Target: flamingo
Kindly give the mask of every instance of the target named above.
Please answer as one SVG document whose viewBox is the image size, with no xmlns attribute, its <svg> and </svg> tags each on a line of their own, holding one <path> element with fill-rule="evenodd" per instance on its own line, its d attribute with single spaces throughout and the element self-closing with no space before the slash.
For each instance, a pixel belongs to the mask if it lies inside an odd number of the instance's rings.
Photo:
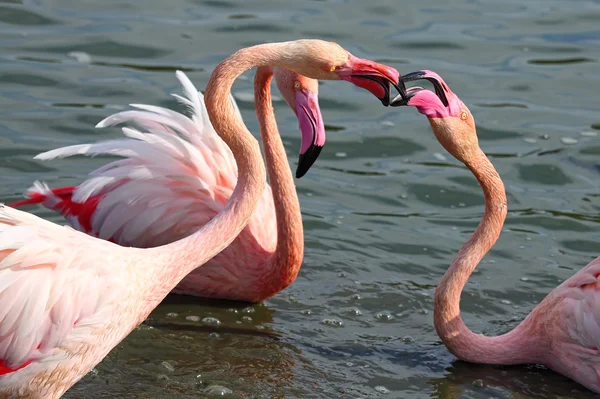
<svg viewBox="0 0 600 399">
<path fill-rule="evenodd" d="M 176 72 L 187 98 L 174 95 L 192 111 L 192 119 L 173 111 L 149 105 L 132 105 L 143 111 L 126 111 L 109 116 L 96 126 L 104 127 L 132 121 L 145 128 L 149 133 L 144 134 L 126 127 L 122 130 L 128 138 L 60 148 L 40 154 L 35 158 L 45 160 L 75 155 L 117 154 L 126 157 L 90 173 L 89 178 L 77 187 L 50 189 L 44 184 L 36 182 L 28 193 L 29 198 L 9 205 L 16 206 L 39 203 L 64 215 L 72 227 L 88 234 L 126 246 L 146 248 L 167 244 L 187 236 L 198 230 L 223 209 L 235 186 L 238 172 L 230 150 L 216 134 L 206 115 L 203 97 L 183 72 Z M 275 123 L 271 123 L 268 130 L 260 128 L 271 186 L 267 186 L 249 223 L 229 247 L 198 269 L 194 270 L 174 289 L 174 293 L 260 303 L 290 285 L 297 277 L 303 258 L 303 230 L 299 202 L 283 145 Z M 297 177 L 303 176 L 315 160 L 325 142 L 325 129 L 318 102 L 318 82 L 282 68 L 274 68 L 277 87 L 298 118 L 302 139 Z M 270 98 L 270 71 L 260 68 L 255 79 L 256 97 Z M 385 97 L 385 88 L 376 82 L 364 80 L 375 94 Z M 173 151 L 173 141 L 179 146 L 191 147 L 188 153 Z M 154 139 L 156 132 L 169 135 L 170 141 Z M 384 68 L 385 74 L 397 80 L 395 72 Z"/>
<path fill-rule="evenodd" d="M 194 234 L 169 244 L 145 249 L 125 247 L 84 234 L 71 228 L 57 225 L 30 214 L 2 205 L 0 211 L 0 398 L 33 398 L 56 399 L 106 356 L 110 350 L 135 328 L 190 271 L 203 264 L 230 244 L 248 222 L 264 190 L 266 178 L 258 143 L 247 129 L 229 98 L 233 82 L 242 73 L 251 68 L 270 65 L 289 69 L 314 79 L 341 80 L 359 79 L 366 74 L 386 86 L 392 69 L 354 57 L 337 44 L 318 40 L 300 40 L 291 42 L 263 44 L 239 50 L 218 65 L 209 79 L 206 90 L 206 108 L 214 129 L 231 150 L 239 171 L 238 182 L 225 208 L 209 222 Z M 172 142 L 172 151 L 186 152 L 191 150 L 178 144 L 168 135 L 157 132 L 154 139 Z M 267 116 L 261 119 L 262 123 L 270 121 Z"/>
<path fill-rule="evenodd" d="M 600 392 L 600 257 L 594 260 L 547 295 L 519 325 L 508 333 L 493 338 L 474 333 L 464 324 L 460 314 L 460 295 L 469 277 L 477 265 L 498 239 L 507 215 L 507 199 L 503 182 L 491 162 L 479 147 L 474 118 L 468 108 L 451 90 L 439 75 L 429 70 L 423 70 L 403 76 L 400 86 L 412 80 L 425 79 L 433 83 L 436 94 L 419 87 L 409 88 L 403 96 L 392 101 L 392 106 L 408 105 L 413 106 L 428 119 L 435 136 L 444 148 L 471 171 L 481 186 L 485 200 L 485 209 L 483 218 L 473 234 L 461 248 L 436 289 L 434 301 L 434 323 L 436 331 L 445 345 L 458 359 L 475 363 L 510 365 L 530 363 L 543 365 L 574 380 L 596 393 Z"/>
</svg>

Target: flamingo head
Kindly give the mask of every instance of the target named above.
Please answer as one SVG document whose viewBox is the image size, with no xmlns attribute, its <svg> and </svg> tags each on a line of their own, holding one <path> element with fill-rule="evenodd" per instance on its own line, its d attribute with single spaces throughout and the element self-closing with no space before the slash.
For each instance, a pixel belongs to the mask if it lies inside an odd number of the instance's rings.
<svg viewBox="0 0 600 399">
<path fill-rule="evenodd" d="M 445 82 L 436 72 L 425 70 L 404 75 L 399 83 L 402 88 L 406 82 L 417 80 L 427 80 L 433 84 L 434 92 L 419 86 L 410 87 L 391 101 L 391 106 L 414 106 L 418 112 L 426 116 L 437 139 L 445 149 L 460 161 L 465 162 L 472 151 L 479 148 L 474 119 L 471 113 L 464 103 L 453 93 Z"/>
<path fill-rule="evenodd" d="M 318 81 L 314 79 L 309 78 L 286 69 L 275 67 L 274 71 L 276 83 L 279 90 L 286 102 L 294 112 L 298 119 L 301 136 L 301 143 L 300 154 L 296 174 L 297 179 L 302 177 L 309 169 L 316 160 L 325 142 L 326 137 L 325 128 L 318 101 Z"/>
<path fill-rule="evenodd" d="M 397 86 L 400 76 L 397 70 L 382 64 L 354 56 L 336 43 L 312 39 L 304 39 L 287 43 L 287 48 L 283 56 L 275 69 L 275 76 L 278 87 L 288 104 L 294 111 L 298 117 L 302 138 L 299 163 L 296 173 L 296 178 L 302 177 L 316 160 L 325 142 L 325 131 L 318 103 L 317 95 L 318 91 L 317 80 L 345 80 L 372 93 L 387 107 L 391 101 L 390 83 L 402 93 L 404 91 Z"/>
<path fill-rule="evenodd" d="M 292 42 L 288 52 L 289 58 L 281 66 L 299 73 L 310 78 L 322 80 L 343 80 L 348 81 L 359 87 L 366 89 L 378 98 L 384 106 L 389 106 L 391 99 L 390 83 L 397 87 L 400 75 L 396 69 L 370 60 L 360 58 L 353 55 L 336 43 L 312 39 L 305 39 Z"/>
</svg>

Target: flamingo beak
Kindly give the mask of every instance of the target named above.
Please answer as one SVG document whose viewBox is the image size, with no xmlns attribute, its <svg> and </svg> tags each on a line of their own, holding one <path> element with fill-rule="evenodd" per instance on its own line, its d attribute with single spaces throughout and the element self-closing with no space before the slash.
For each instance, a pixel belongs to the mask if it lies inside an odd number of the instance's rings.
<svg viewBox="0 0 600 399">
<path fill-rule="evenodd" d="M 298 90 L 295 94 L 295 109 L 298 120 L 301 133 L 301 146 L 298 164 L 296 172 L 296 178 L 300 178 L 304 176 L 318 157 L 325 143 L 326 137 L 324 124 L 318 102 L 318 94 L 305 90 Z"/>
<path fill-rule="evenodd" d="M 404 106 L 408 105 L 409 100 L 418 92 L 425 89 L 421 87 L 412 87 L 407 90 L 404 83 L 417 80 L 427 80 L 432 83 L 436 94 L 445 106 L 448 107 L 449 103 L 446 94 L 446 92 L 442 85 L 435 77 L 427 73 L 430 71 L 418 71 L 402 76 L 399 83 L 399 87 L 395 86 L 400 93 L 393 99 L 392 99 L 389 105 L 393 107 Z M 400 90 L 404 87 L 404 91 Z"/>
<path fill-rule="evenodd" d="M 391 83 L 399 91 L 401 95 L 405 93 L 403 84 L 398 85 L 400 74 L 396 69 L 369 60 L 363 59 L 350 55 L 348 60 L 345 66 L 340 68 L 339 73 L 340 79 L 348 81 L 359 87 L 366 89 L 378 98 L 385 107 L 391 104 L 391 93 L 389 85 Z"/>
</svg>

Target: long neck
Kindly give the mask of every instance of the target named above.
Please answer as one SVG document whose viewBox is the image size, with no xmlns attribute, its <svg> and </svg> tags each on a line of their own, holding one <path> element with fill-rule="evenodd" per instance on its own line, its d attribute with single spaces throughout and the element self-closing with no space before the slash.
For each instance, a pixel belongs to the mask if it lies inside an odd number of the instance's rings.
<svg viewBox="0 0 600 399">
<path fill-rule="evenodd" d="M 146 298 L 147 306 L 154 306 L 164 298 L 176 284 L 194 269 L 201 266 L 229 245 L 246 225 L 255 208 L 266 183 L 265 168 L 262 161 L 258 144 L 235 111 L 230 99 L 230 92 L 235 79 L 245 71 L 255 67 L 270 65 L 290 68 L 295 66 L 294 57 L 303 56 L 298 52 L 289 51 L 294 42 L 264 44 L 242 49 L 220 63 L 215 69 L 209 80 L 205 92 L 206 106 L 210 120 L 215 130 L 231 150 L 238 166 L 238 179 L 237 184 L 225 208 L 199 231 L 188 237 L 167 245 L 144 250 L 148 264 L 148 272 L 152 277 L 153 292 Z"/>
<path fill-rule="evenodd" d="M 485 209 L 483 217 L 475 232 L 462 247 L 442 279 L 435 292 L 434 311 L 434 323 L 437 333 L 450 351 L 461 360 L 478 363 L 497 364 L 517 364 L 531 362 L 537 360 L 539 348 L 533 342 L 535 334 L 528 334 L 526 323 L 522 323 L 509 333 L 495 337 L 488 337 L 474 333 L 467 328 L 460 315 L 460 299 L 461 293 L 469 277 L 477 265 L 498 239 L 507 214 L 507 200 L 503 183 L 497 172 L 485 154 L 478 147 L 476 153 L 465 163 L 477 179 L 483 191 L 485 200 Z"/>
<path fill-rule="evenodd" d="M 277 242 L 275 252 L 263 269 L 269 274 L 268 279 L 271 283 L 267 289 L 271 291 L 262 293 L 267 297 L 272 295 L 291 284 L 295 279 L 300 269 L 303 257 L 304 244 L 302 219 L 300 211 L 300 206 L 293 178 L 284 147 L 278 129 L 272 105 L 271 93 L 272 67 L 262 67 L 257 70 L 254 86 L 257 116 L 260 124 L 260 131 L 270 184 L 273 194 L 276 218 L 277 232 Z"/>
</svg>

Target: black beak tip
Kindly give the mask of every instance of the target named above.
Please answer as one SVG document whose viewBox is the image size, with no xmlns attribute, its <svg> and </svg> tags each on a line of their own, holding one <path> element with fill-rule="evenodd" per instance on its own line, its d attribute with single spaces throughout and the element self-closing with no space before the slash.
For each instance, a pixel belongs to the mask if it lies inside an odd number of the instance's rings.
<svg viewBox="0 0 600 399">
<path fill-rule="evenodd" d="M 295 176 L 299 179 L 305 175 L 314 163 L 318 157 L 323 147 L 312 144 L 311 145 L 304 154 L 300 154 Z"/>
<path fill-rule="evenodd" d="M 390 105 L 391 102 L 389 97 L 391 96 L 387 95 L 382 98 L 379 98 L 380 102 L 381 100 L 382 105 L 386 107 Z"/>
</svg>

